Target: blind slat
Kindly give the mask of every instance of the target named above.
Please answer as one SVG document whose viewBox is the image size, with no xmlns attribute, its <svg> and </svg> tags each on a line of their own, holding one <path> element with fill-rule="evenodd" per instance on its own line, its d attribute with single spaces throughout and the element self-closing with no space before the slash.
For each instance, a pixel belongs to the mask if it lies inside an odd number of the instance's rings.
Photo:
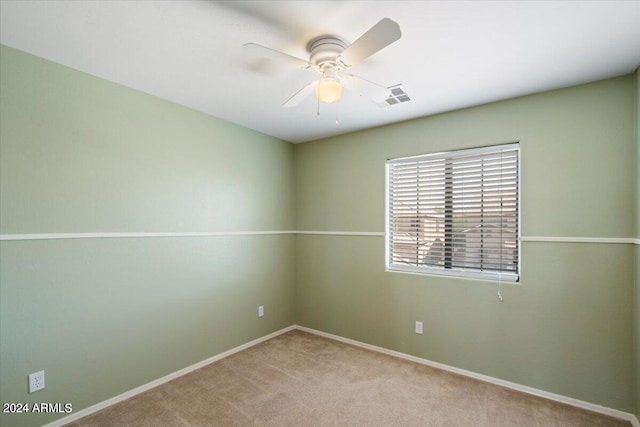
<svg viewBox="0 0 640 427">
<path fill-rule="evenodd" d="M 387 203 L 389 258 L 388 263 L 396 268 L 404 265 L 411 266 L 411 272 L 420 267 L 467 271 L 517 273 L 519 264 L 519 144 L 510 144 L 506 146 L 489 147 L 392 160 L 387 162 L 388 198 Z"/>
</svg>

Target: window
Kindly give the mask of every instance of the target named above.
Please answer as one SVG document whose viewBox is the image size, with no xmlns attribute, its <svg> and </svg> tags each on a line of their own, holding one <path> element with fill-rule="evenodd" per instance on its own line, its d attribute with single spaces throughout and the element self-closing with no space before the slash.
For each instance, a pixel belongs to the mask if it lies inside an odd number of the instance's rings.
<svg viewBox="0 0 640 427">
<path fill-rule="evenodd" d="M 440 274 L 512 281 L 517 281 L 519 277 L 519 143 L 518 143 L 387 160 L 386 258 L 387 270 L 432 274 Z"/>
</svg>

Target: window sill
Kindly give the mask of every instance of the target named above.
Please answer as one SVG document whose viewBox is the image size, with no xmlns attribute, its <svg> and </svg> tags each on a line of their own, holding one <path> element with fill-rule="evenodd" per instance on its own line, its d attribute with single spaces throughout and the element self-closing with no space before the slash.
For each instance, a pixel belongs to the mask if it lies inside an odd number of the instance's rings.
<svg viewBox="0 0 640 427">
<path fill-rule="evenodd" d="M 419 267 L 404 266 L 400 267 L 394 266 L 387 266 L 385 271 L 393 273 L 400 273 L 427 276 L 446 277 L 464 279 L 478 280 L 494 282 L 513 283 L 518 283 L 520 279 L 518 275 L 510 273 L 482 272 L 458 270 L 448 271 L 442 269 Z"/>
</svg>

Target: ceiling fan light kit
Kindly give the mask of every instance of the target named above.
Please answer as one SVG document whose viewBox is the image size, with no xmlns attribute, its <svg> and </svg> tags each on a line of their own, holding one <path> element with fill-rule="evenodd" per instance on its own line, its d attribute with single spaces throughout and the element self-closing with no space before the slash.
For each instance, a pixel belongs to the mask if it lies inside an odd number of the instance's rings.
<svg viewBox="0 0 640 427">
<path fill-rule="evenodd" d="M 343 88 L 356 91 L 362 96 L 366 96 L 374 102 L 378 104 L 390 96 L 390 89 L 351 74 L 342 76 L 341 72 L 348 69 L 401 38 L 400 25 L 388 18 L 384 18 L 349 46 L 336 36 L 323 36 L 315 38 L 308 43 L 307 49 L 310 53 L 309 62 L 276 50 L 253 43 L 244 44 L 245 51 L 269 58 L 283 60 L 321 73 L 321 77 L 312 81 L 289 98 L 282 106 L 287 107 L 293 107 L 298 105 L 314 91 L 318 101 L 327 104 L 335 103 L 342 98 Z"/>
<path fill-rule="evenodd" d="M 343 92 L 343 88 L 341 83 L 337 74 L 336 68 L 332 66 L 327 66 L 323 68 L 323 75 L 316 88 L 316 94 L 318 101 L 329 104 L 339 101 L 341 99 Z"/>
</svg>

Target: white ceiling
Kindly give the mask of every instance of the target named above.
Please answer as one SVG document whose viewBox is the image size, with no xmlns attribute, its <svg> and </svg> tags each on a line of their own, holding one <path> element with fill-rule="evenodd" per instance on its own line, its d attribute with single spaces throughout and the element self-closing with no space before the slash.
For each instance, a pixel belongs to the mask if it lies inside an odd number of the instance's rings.
<svg viewBox="0 0 640 427">
<path fill-rule="evenodd" d="M 302 142 L 494 101 L 592 81 L 633 72 L 640 63 L 640 1 L 519 1 L 228 1 L 49 1 L 0 1 L 0 6 L 0 39 L 1 43 L 291 142 Z M 403 38 L 352 68 L 352 73 L 387 87 L 401 82 L 413 101 L 383 108 L 349 91 L 338 104 L 321 105 L 319 117 L 314 96 L 293 109 L 281 108 L 282 103 L 316 76 L 315 72 L 247 55 L 241 45 L 252 41 L 307 60 L 307 41 L 322 34 L 333 34 L 350 44 L 385 16 L 399 23 Z"/>
</svg>

